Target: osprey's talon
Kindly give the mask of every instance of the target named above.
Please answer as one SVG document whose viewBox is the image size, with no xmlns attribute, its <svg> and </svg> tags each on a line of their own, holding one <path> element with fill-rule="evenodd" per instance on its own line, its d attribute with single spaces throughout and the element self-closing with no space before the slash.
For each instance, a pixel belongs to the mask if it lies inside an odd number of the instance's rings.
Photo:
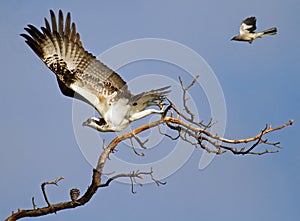
<svg viewBox="0 0 300 221">
<path fill-rule="evenodd" d="M 158 107 L 163 110 L 167 104 L 168 103 L 164 103 L 165 99 L 163 97 L 162 100 L 161 98 L 157 104 Z"/>
<path fill-rule="evenodd" d="M 162 100 L 160 100 L 157 104 L 157 106 L 161 109 L 165 108 L 164 107 L 163 102 L 162 104 Z"/>
<path fill-rule="evenodd" d="M 162 115 L 163 113 L 162 117 L 164 118 L 170 109 L 171 109 L 172 105 L 168 105 L 168 107 L 164 110 L 163 111 L 163 112 Z"/>
</svg>

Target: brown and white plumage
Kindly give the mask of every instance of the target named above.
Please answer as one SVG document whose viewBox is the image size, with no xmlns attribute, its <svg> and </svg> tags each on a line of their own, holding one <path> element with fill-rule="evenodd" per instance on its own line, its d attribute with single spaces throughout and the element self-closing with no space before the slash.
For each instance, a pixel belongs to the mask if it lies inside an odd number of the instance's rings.
<svg viewBox="0 0 300 221">
<path fill-rule="evenodd" d="M 69 12 L 64 20 L 62 11 L 59 9 L 58 20 L 58 24 L 54 12 L 50 9 L 51 25 L 45 17 L 45 26 L 41 27 L 41 31 L 32 25 L 28 25 L 25 29 L 28 33 L 20 35 L 26 39 L 25 41 L 30 47 L 41 59 L 46 65 L 50 69 L 55 73 L 60 88 L 63 94 L 67 96 L 73 97 L 75 93 L 79 94 L 80 98 L 94 106 L 103 118 L 99 118 L 94 117 L 90 118 L 83 124 L 101 131 L 120 131 L 129 125 L 129 123 L 153 113 L 162 113 L 162 110 L 152 109 L 145 109 L 150 106 L 157 105 L 166 95 L 169 91 L 167 87 L 149 91 L 134 96 L 128 89 L 126 82 L 115 72 L 100 61 L 94 56 L 83 48 L 79 33 L 77 32 L 75 23 L 71 23 L 71 16 Z"/>
<path fill-rule="evenodd" d="M 240 41 L 245 41 L 250 43 L 251 44 L 256 38 L 260 38 L 267 35 L 275 35 L 277 32 L 277 28 L 274 27 L 261 32 L 255 33 L 256 28 L 256 18 L 254 17 L 249 17 L 242 21 L 242 22 L 239 29 L 239 35 L 233 37 L 231 40 Z"/>
</svg>

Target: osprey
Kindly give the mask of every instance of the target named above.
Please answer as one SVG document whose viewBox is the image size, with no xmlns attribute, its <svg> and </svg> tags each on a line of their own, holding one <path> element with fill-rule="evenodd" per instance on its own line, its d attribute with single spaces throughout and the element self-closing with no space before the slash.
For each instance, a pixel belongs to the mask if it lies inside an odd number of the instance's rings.
<svg viewBox="0 0 300 221">
<path fill-rule="evenodd" d="M 47 66 L 51 70 L 55 73 L 61 92 L 67 96 L 74 97 L 74 93 L 78 94 L 80 99 L 94 106 L 102 118 L 92 117 L 82 124 L 91 127 L 99 131 L 105 132 L 110 131 L 121 131 L 129 125 L 133 121 L 140 119 L 153 113 L 162 114 L 164 111 L 161 103 L 169 91 L 169 86 L 134 95 L 128 89 L 126 82 L 115 72 L 105 65 L 94 56 L 83 48 L 79 33 L 77 32 L 75 23 L 71 22 L 71 16 L 68 12 L 64 22 L 63 13 L 59 9 L 58 22 L 57 24 L 54 11 L 50 10 L 51 22 L 51 26 L 45 17 L 45 27 L 41 27 L 41 32 L 34 25 L 29 25 L 23 29 L 27 30 L 27 34 L 21 34 L 25 41 Z M 161 109 L 146 109 L 147 107 L 156 105 Z"/>
<path fill-rule="evenodd" d="M 270 35 L 274 35 L 277 33 L 277 29 L 274 27 L 261 32 L 256 33 L 254 32 L 256 29 L 256 18 L 254 17 L 249 17 L 242 21 L 242 22 L 239 29 L 240 35 L 236 36 L 235 36 L 230 40 L 241 41 L 246 41 L 250 43 L 251 44 L 256 38 L 260 38 L 263 36 Z"/>
</svg>

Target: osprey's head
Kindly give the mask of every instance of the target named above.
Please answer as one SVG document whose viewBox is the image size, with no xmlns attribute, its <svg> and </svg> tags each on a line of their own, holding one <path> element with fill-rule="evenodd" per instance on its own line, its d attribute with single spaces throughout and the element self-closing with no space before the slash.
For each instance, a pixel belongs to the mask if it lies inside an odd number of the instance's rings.
<svg viewBox="0 0 300 221">
<path fill-rule="evenodd" d="M 103 118 L 91 117 L 82 124 L 83 126 L 87 126 L 95 129 L 102 132 L 112 132 L 117 131 L 114 129 L 108 124 L 106 122 Z"/>
</svg>

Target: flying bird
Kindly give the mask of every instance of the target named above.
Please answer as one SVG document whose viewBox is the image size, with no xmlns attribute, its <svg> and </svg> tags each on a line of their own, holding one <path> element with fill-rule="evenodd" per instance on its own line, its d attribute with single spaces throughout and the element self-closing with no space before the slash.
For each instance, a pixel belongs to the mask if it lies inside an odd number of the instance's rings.
<svg viewBox="0 0 300 221">
<path fill-rule="evenodd" d="M 242 22 L 239 30 L 240 34 L 236 36 L 235 36 L 230 40 L 241 41 L 245 41 L 250 43 L 251 44 L 255 39 L 260 38 L 264 36 L 271 35 L 275 35 L 277 32 L 277 28 L 275 27 L 271 28 L 261 32 L 255 33 L 256 27 L 256 18 L 254 17 L 249 17 L 242 21 Z"/>
<path fill-rule="evenodd" d="M 162 103 L 165 97 L 170 91 L 168 86 L 135 95 L 131 93 L 125 81 L 114 71 L 105 65 L 89 52 L 85 50 L 82 44 L 79 33 L 77 32 L 75 23 L 71 22 L 71 16 L 69 12 L 64 20 L 62 11 L 59 9 L 58 19 L 57 23 L 54 11 L 50 10 L 51 25 L 45 17 L 45 26 L 41 27 L 41 31 L 34 26 L 29 24 L 25 29 L 27 33 L 21 35 L 29 46 L 46 65 L 49 69 L 55 73 L 58 83 L 60 89 L 63 94 L 70 97 L 74 97 L 74 93 L 78 94 L 80 99 L 92 105 L 100 114 L 102 118 L 92 117 L 83 123 L 83 125 L 91 127 L 99 131 L 106 132 L 121 131 L 125 128 L 132 122 L 154 113 L 161 114 L 164 112 Z M 158 106 L 160 109 L 146 109 L 151 106 Z"/>
</svg>

